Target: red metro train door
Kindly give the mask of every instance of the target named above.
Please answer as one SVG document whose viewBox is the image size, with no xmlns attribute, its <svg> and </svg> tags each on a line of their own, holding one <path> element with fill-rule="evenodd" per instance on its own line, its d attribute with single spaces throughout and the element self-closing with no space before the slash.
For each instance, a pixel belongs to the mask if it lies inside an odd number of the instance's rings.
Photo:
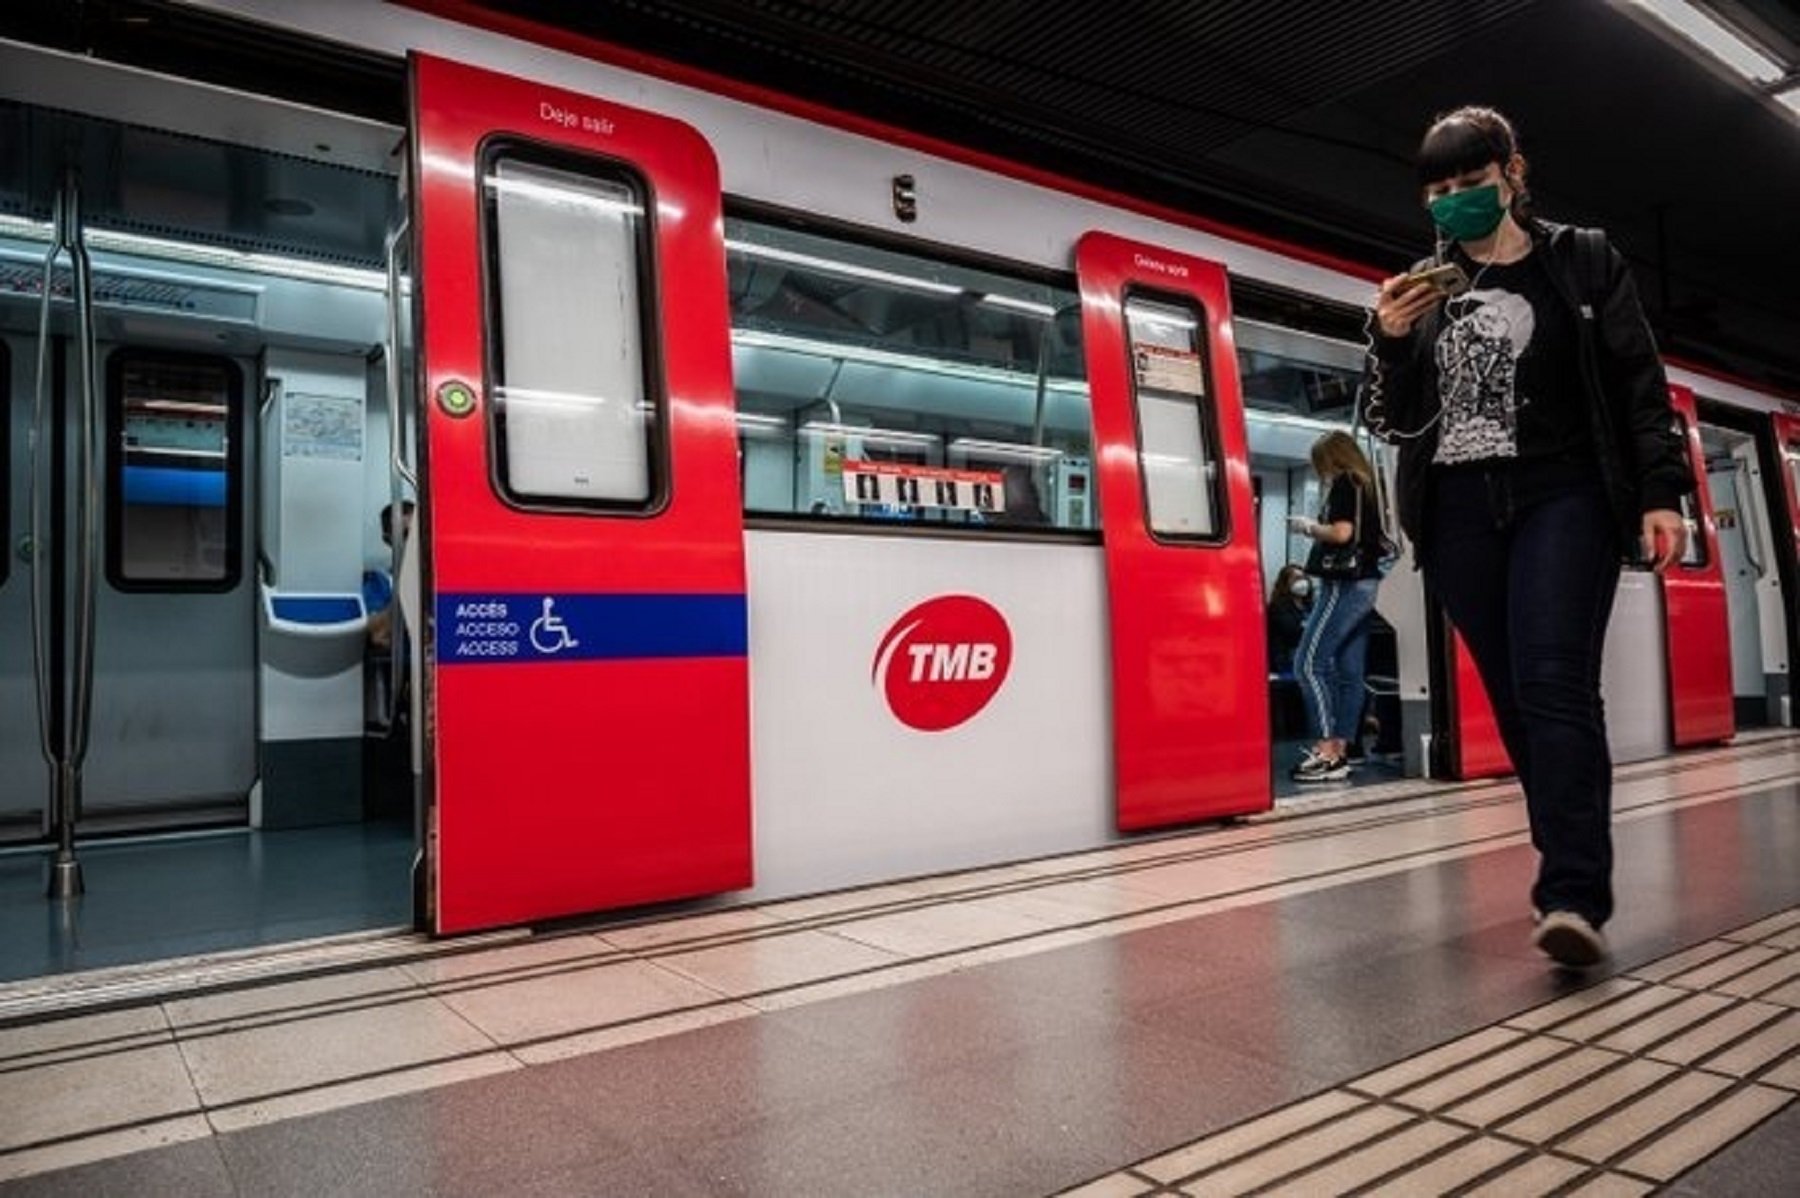
<svg viewBox="0 0 1800 1198">
<path fill-rule="evenodd" d="M 411 61 L 427 496 L 434 677 L 431 776 L 435 929 L 450 932 L 741 888 L 751 881 L 745 580 L 717 166 L 707 144 L 687 125 L 594 98 L 419 55 Z"/>
<path fill-rule="evenodd" d="M 1265 810 L 1272 804 L 1265 640 L 1256 518 L 1225 271 L 1218 264 L 1092 232 L 1079 241 L 1077 253 L 1106 559 L 1112 665 L 1117 824 L 1123 830 L 1136 830 Z"/>
<path fill-rule="evenodd" d="M 1672 742 L 1677 748 L 1726 741 L 1736 732 L 1731 663 L 1728 602 L 1694 394 L 1687 387 L 1670 386 L 1671 405 L 1676 415 L 1676 429 L 1687 451 L 1698 485 L 1686 512 L 1691 538 L 1685 556 L 1666 571 L 1662 581 L 1666 611 L 1666 638 Z"/>
</svg>

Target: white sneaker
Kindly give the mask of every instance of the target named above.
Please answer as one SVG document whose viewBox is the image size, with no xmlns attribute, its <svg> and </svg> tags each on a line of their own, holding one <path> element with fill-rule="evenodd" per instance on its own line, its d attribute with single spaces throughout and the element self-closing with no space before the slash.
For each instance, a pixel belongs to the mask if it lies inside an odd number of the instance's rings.
<svg viewBox="0 0 1800 1198">
<path fill-rule="evenodd" d="M 1350 771 L 1347 761 L 1342 757 L 1331 758 L 1310 752 L 1301 762 L 1290 771 L 1290 777 L 1299 784 L 1338 781 L 1348 778 Z"/>
<path fill-rule="evenodd" d="M 1582 916 L 1574 912 L 1557 910 L 1546 913 L 1538 923 L 1532 938 L 1533 945 L 1558 964 L 1570 968 L 1586 968 L 1599 964 L 1607 958 L 1609 951 L 1603 934 Z"/>
</svg>

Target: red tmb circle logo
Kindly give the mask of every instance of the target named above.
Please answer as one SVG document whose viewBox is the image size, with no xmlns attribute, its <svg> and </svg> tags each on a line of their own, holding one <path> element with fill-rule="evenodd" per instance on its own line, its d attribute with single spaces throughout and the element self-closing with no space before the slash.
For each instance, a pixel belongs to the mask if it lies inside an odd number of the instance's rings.
<svg viewBox="0 0 1800 1198">
<path fill-rule="evenodd" d="M 984 600 L 968 595 L 947 595 L 925 601 L 900 616 L 881 641 L 873 664 L 872 681 L 884 694 L 891 710 L 902 723 L 922 731 L 942 731 L 959 725 L 974 717 L 992 700 L 1008 674 L 1012 650 L 1010 629 L 999 611 Z"/>
</svg>

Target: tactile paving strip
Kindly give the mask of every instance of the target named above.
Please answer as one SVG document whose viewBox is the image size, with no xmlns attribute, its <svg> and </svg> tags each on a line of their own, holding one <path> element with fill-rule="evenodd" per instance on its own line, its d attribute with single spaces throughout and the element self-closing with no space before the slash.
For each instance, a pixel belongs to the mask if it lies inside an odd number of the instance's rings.
<svg viewBox="0 0 1800 1198">
<path fill-rule="evenodd" d="M 1274 1111 L 1070 1191 L 1070 1196 L 1202 1195 L 1639 1195 L 1654 1192 L 1800 1098 L 1800 907 L 1661 959 L 1292 1105 Z"/>
</svg>

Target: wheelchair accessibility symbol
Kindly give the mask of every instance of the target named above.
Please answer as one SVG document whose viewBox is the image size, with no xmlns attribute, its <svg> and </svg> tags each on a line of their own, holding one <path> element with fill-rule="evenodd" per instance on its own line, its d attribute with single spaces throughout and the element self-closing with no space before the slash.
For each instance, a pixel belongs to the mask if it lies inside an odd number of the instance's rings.
<svg viewBox="0 0 1800 1198">
<path fill-rule="evenodd" d="M 531 623 L 529 630 L 529 638 L 534 648 L 542 654 L 553 655 L 563 650 L 579 647 L 579 642 L 570 633 L 562 618 L 554 613 L 554 598 L 544 597 L 542 601 L 542 615 Z"/>
</svg>

